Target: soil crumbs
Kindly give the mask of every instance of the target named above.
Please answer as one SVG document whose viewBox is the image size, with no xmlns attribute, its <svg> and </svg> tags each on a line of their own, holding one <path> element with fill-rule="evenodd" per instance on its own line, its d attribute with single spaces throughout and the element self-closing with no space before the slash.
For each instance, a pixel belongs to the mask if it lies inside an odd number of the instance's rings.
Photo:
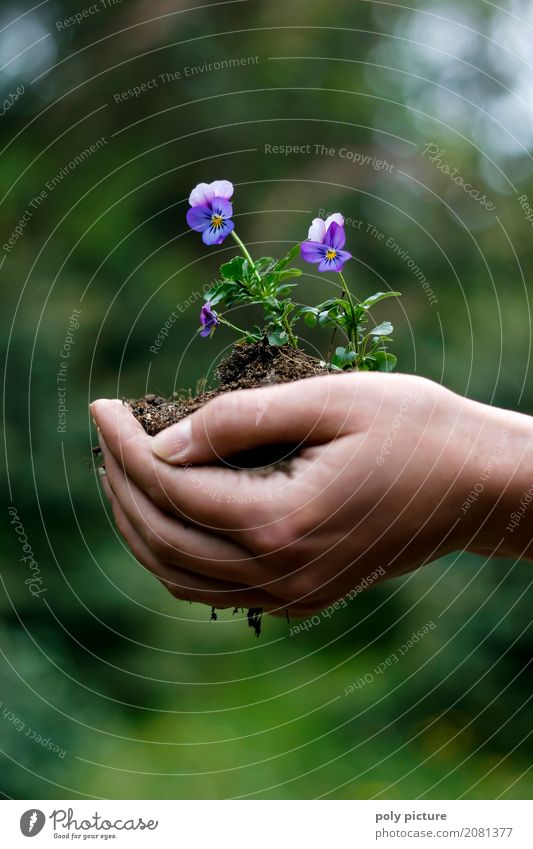
<svg viewBox="0 0 533 849">
<path fill-rule="evenodd" d="M 133 414 L 151 437 L 199 409 L 212 399 L 224 393 L 244 389 L 289 382 L 328 373 L 327 367 L 315 358 L 301 351 L 285 346 L 274 347 L 262 342 L 251 344 L 235 345 L 231 354 L 220 363 L 215 373 L 219 383 L 218 387 L 193 396 L 166 399 L 157 395 L 150 394 L 140 399 L 128 402 Z"/>
</svg>

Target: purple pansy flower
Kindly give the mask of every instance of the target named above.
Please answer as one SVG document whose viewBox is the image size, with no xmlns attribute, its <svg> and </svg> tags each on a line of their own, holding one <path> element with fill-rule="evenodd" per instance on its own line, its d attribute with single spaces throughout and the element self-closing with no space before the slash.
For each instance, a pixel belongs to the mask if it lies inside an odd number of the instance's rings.
<svg viewBox="0 0 533 849">
<path fill-rule="evenodd" d="M 216 245 L 221 244 L 234 228 L 234 222 L 230 220 L 233 213 L 232 205 L 230 201 L 234 191 L 232 183 L 226 180 L 218 180 L 209 184 L 203 183 L 198 184 L 190 194 L 189 201 L 191 206 L 187 214 L 187 222 L 191 229 L 202 233 L 202 239 L 206 245 Z"/>
<path fill-rule="evenodd" d="M 212 308 L 211 304 L 208 300 L 202 307 L 200 315 L 200 320 L 202 327 L 200 334 L 203 337 L 212 336 L 216 328 L 220 323 L 217 312 Z"/>
<path fill-rule="evenodd" d="M 314 219 L 308 233 L 308 240 L 301 243 L 301 254 L 304 260 L 311 263 L 318 264 L 318 271 L 323 272 L 331 271 L 341 272 L 345 263 L 353 256 L 348 252 L 343 250 L 346 240 L 344 228 L 344 217 L 339 213 L 334 213 L 325 220 L 318 218 Z"/>
</svg>

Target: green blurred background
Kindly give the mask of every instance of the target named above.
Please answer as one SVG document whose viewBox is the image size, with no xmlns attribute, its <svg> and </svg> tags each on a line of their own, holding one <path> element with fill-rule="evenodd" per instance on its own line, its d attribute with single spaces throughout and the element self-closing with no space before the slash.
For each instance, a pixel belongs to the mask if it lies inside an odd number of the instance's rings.
<svg viewBox="0 0 533 849">
<path fill-rule="evenodd" d="M 531 413 L 529 284 L 533 247 L 525 202 L 533 204 L 531 2 L 512 0 L 500 8 L 483 0 L 410 4 L 341 0 L 332 3 L 241 0 L 191 7 L 180 0 L 136 0 L 29 4 L 12 0 L 0 10 L 2 240 L 3 336 L 7 360 L 4 413 L 8 500 L 16 509 L 40 572 L 39 596 L 28 591 L 30 572 L 6 507 L 4 515 L 0 689 L 1 792 L 15 798 L 414 798 L 531 798 L 531 576 L 528 564 L 460 556 L 438 561 L 418 573 L 371 589 L 335 615 L 292 637 L 285 621 L 267 619 L 257 641 L 241 618 L 225 614 L 210 623 L 208 608 L 178 603 L 136 563 L 116 534 L 89 463 L 94 436 L 86 404 L 95 397 L 131 397 L 195 386 L 233 341 L 223 329 L 209 342 L 195 338 L 202 287 L 233 248 L 205 249 L 184 224 L 188 193 L 199 180 L 232 179 L 239 232 L 257 253 L 277 252 L 305 236 L 312 216 L 337 209 L 361 224 L 347 229 L 354 292 L 365 295 L 387 286 L 404 292 L 399 304 L 390 301 L 375 315 L 393 319 L 400 369 L 421 374 L 479 400 Z M 65 432 L 59 432 L 57 372 L 72 310 L 81 310 L 67 359 Z M 382 676 L 371 672 L 428 622 L 436 626 Z M 471 197 L 423 153 L 431 143 L 479 194 Z M 311 304 L 335 291 L 332 282 L 305 273 L 299 292 Z M 181 314 L 156 356 L 149 349 L 174 310 Z M 304 154 L 269 153 L 265 145 L 310 145 Z M 345 687 L 366 675 L 373 680 L 345 697 Z M 436 296 L 431 302 L 412 264 L 418 267 Z M 24 215 L 20 238 L 7 242 Z M 309 347 L 325 342 L 309 332 Z M 372 167 L 371 156 L 392 166 Z"/>
</svg>

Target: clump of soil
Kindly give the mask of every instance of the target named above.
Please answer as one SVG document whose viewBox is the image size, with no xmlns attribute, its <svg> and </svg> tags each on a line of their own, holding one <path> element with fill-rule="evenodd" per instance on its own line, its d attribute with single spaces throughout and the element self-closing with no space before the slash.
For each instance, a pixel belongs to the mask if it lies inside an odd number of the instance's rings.
<svg viewBox="0 0 533 849">
<path fill-rule="evenodd" d="M 328 368 L 315 358 L 303 352 L 287 346 L 274 347 L 264 342 L 235 345 L 230 355 L 221 362 L 215 372 L 219 384 L 216 388 L 202 392 L 195 396 L 180 397 L 169 399 L 150 394 L 141 399 L 129 402 L 132 411 L 147 433 L 152 436 L 196 411 L 212 399 L 226 392 L 288 382 L 328 373 Z"/>
<path fill-rule="evenodd" d="M 253 630 L 257 637 L 259 637 L 261 633 L 263 610 L 260 608 L 250 608 L 247 612 L 247 618 L 248 626 Z M 211 607 L 211 621 L 217 621 L 218 617 L 215 607 Z M 239 608 L 234 608 L 233 615 L 237 614 L 239 612 Z"/>
<path fill-rule="evenodd" d="M 189 394 L 184 397 L 165 398 L 151 394 L 129 403 L 132 413 L 151 437 L 199 409 L 212 399 L 226 392 L 288 382 L 331 373 L 326 365 L 310 355 L 289 346 L 270 346 L 266 340 L 260 343 L 235 345 L 230 355 L 221 362 L 215 372 L 218 386 L 193 396 Z M 247 468 L 259 474 L 269 474 L 276 469 L 290 472 L 291 459 L 295 452 L 295 446 L 279 445 L 239 454 L 223 463 L 233 468 Z M 261 632 L 262 609 L 253 608 L 247 611 L 247 622 L 258 638 Z M 213 607 L 210 618 L 216 620 L 217 616 Z"/>
</svg>

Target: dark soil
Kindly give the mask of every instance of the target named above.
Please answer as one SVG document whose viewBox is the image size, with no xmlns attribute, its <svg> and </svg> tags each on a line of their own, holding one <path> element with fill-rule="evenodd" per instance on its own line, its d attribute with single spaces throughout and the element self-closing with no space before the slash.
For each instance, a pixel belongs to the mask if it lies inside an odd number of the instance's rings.
<svg viewBox="0 0 533 849">
<path fill-rule="evenodd" d="M 295 350 L 289 346 L 275 347 L 262 343 L 235 345 L 230 355 L 221 362 L 215 372 L 219 386 L 194 396 L 178 397 L 168 399 L 155 395 L 148 395 L 141 399 L 129 402 L 132 411 L 147 433 L 152 436 L 197 410 L 214 398 L 226 392 L 283 383 L 329 373 L 326 366 L 321 365 L 320 361 L 301 351 Z M 267 446 L 251 452 L 241 452 L 223 463 L 232 468 L 253 470 L 257 474 L 266 475 L 277 469 L 290 473 L 290 461 L 294 453 L 294 446 L 288 445 Z"/>
<path fill-rule="evenodd" d="M 236 390 L 289 382 L 328 373 L 327 368 L 316 359 L 301 351 L 295 350 L 289 346 L 275 347 L 262 343 L 235 345 L 231 354 L 220 363 L 215 373 L 219 385 L 215 388 L 193 396 L 168 399 L 155 395 L 148 395 L 141 399 L 128 402 L 133 413 L 148 434 L 152 436 L 199 409 L 210 400 L 224 393 Z"/>
</svg>

